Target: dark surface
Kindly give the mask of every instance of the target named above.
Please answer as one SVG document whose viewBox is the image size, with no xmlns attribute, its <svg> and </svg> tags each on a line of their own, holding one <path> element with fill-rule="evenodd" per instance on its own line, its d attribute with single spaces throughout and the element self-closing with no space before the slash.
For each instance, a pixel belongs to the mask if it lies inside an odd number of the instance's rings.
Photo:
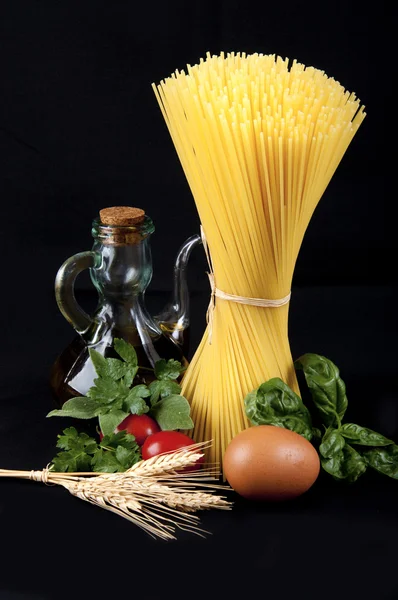
<svg viewBox="0 0 398 600">
<path fill-rule="evenodd" d="M 44 418 L 53 405 L 47 379 L 53 360 L 74 335 L 56 307 L 53 288 L 55 273 L 66 257 L 91 247 L 90 223 L 100 208 L 114 203 L 143 206 L 156 222 L 152 240 L 154 275 L 147 298 L 152 313 L 165 303 L 170 290 L 173 259 L 180 244 L 200 227 L 195 206 L 150 85 L 210 52 L 233 51 L 276 53 L 321 68 L 356 93 L 366 106 L 368 115 L 340 164 L 311 221 L 296 265 L 290 313 L 290 341 L 294 358 L 307 351 L 323 354 L 338 364 L 350 398 L 347 417 L 398 441 L 396 274 L 397 238 L 390 213 L 393 199 L 387 191 L 395 170 L 387 170 L 384 146 L 389 90 L 380 85 L 384 75 L 381 57 L 387 54 L 387 23 L 383 3 L 365 5 L 347 1 L 262 3 L 259 7 L 239 1 L 150 3 L 2 0 L 0 6 L 0 194 L 2 224 L 0 318 L 0 468 L 38 470 L 54 457 L 56 437 L 62 426 L 59 420 Z M 127 597 L 142 598 L 247 598 L 329 600 L 397 600 L 398 482 L 369 471 L 353 486 L 339 485 L 323 473 L 308 493 L 291 503 L 272 505 L 250 503 L 233 496 L 233 511 L 203 513 L 202 526 L 212 533 L 205 540 L 180 531 L 176 542 L 155 541 L 123 519 L 70 496 L 65 490 L 30 482 L 0 480 L 0 600 Z M 193 252 L 189 273 L 192 296 L 191 355 L 202 336 L 208 299 L 208 283 L 203 253 Z M 88 310 L 96 304 L 87 274 L 78 278 L 77 297 Z"/>
</svg>

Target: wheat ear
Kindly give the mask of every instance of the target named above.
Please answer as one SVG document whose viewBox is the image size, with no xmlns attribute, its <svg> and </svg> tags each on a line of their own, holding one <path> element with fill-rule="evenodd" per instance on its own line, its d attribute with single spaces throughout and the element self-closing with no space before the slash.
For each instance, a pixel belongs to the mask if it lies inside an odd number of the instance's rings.
<svg viewBox="0 0 398 600">
<path fill-rule="evenodd" d="M 209 533 L 201 528 L 199 518 L 194 512 L 214 508 L 230 510 L 233 504 L 224 497 L 214 492 L 218 490 L 231 490 L 228 486 L 215 483 L 217 479 L 214 469 L 214 465 L 189 472 L 180 472 L 185 467 L 194 465 L 205 454 L 201 451 L 210 446 L 211 442 L 202 442 L 170 453 L 159 455 L 150 459 L 141 461 L 123 473 L 57 473 L 47 467 L 40 471 L 24 471 L 0 469 L 0 477 L 27 479 L 48 484 L 61 485 L 73 495 L 83 500 L 112 512 L 132 522 L 153 537 L 168 540 L 176 539 L 175 532 L 177 528 L 201 535 Z"/>
</svg>

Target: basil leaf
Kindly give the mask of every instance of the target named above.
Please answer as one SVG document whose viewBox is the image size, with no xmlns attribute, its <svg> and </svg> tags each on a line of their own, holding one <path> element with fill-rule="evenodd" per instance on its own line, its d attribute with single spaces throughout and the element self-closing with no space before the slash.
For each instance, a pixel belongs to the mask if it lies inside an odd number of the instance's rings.
<svg viewBox="0 0 398 600">
<path fill-rule="evenodd" d="M 267 417 L 264 409 L 260 415 L 261 405 L 257 408 L 257 388 L 247 394 L 244 400 L 245 411 L 246 415 L 253 425 L 262 424 L 262 419 Z"/>
<path fill-rule="evenodd" d="M 339 370 L 333 362 L 323 356 L 315 354 L 307 353 L 300 357 L 294 364 L 297 370 L 303 370 L 313 401 L 318 410 L 323 421 L 328 426 L 332 426 L 338 424 L 338 419 L 342 419 L 347 409 L 348 403 L 345 385 L 339 374 Z"/>
<path fill-rule="evenodd" d="M 345 462 L 344 463 L 344 471 L 346 475 L 346 478 L 349 483 L 352 483 L 358 479 L 366 470 L 367 466 L 366 462 L 361 455 L 348 444 L 347 443 L 344 447 Z"/>
<path fill-rule="evenodd" d="M 320 429 L 312 427 L 312 439 L 315 440 L 320 440 L 322 437 L 322 433 Z"/>
<path fill-rule="evenodd" d="M 344 460 L 344 455 L 342 449 L 340 452 L 328 458 L 321 457 L 321 462 L 322 468 L 336 479 L 343 479 L 342 464 Z"/>
<path fill-rule="evenodd" d="M 170 395 L 160 401 L 152 407 L 149 414 L 156 420 L 161 430 L 192 429 L 194 424 L 190 416 L 190 405 L 185 397 L 178 395 Z"/>
<path fill-rule="evenodd" d="M 393 441 L 376 432 L 372 430 L 358 425 L 353 423 L 345 423 L 341 428 L 341 433 L 345 438 L 350 440 L 351 442 L 359 445 L 372 446 L 386 446 L 390 445 L 394 443 Z"/>
<path fill-rule="evenodd" d="M 118 425 L 130 414 L 121 410 L 113 410 L 105 414 L 101 414 L 99 417 L 99 423 L 101 431 L 104 436 L 113 432 Z"/>
<path fill-rule="evenodd" d="M 277 418 L 277 417 L 270 418 L 267 422 L 262 423 L 275 426 L 282 428 L 288 429 L 295 432 L 304 437 L 309 441 L 312 439 L 312 429 L 308 425 L 301 417 L 291 416 Z"/>
<path fill-rule="evenodd" d="M 337 480 L 344 480 L 350 483 L 355 482 L 366 470 L 367 466 L 366 462 L 360 454 L 348 444 L 345 444 L 342 449 L 329 458 L 325 458 L 321 457 L 321 462 L 323 469 L 333 476 Z"/>
<path fill-rule="evenodd" d="M 395 443 L 386 447 L 380 448 L 376 448 L 363 451 L 362 455 L 369 466 L 383 474 L 384 474 L 394 479 L 398 479 L 398 447 Z"/>
<path fill-rule="evenodd" d="M 356 481 L 366 470 L 367 466 L 366 462 L 361 455 L 353 448 L 347 443 L 344 447 L 343 452 L 344 456 L 343 469 L 344 478 L 350 483 Z"/>
<path fill-rule="evenodd" d="M 298 433 L 310 441 L 313 434 L 310 413 L 304 405 L 300 397 L 296 394 L 279 378 L 272 378 L 251 392 L 245 397 L 244 402 L 246 415 L 253 425 L 269 424 L 289 429 Z"/>
<path fill-rule="evenodd" d="M 329 428 L 324 435 L 321 443 L 319 447 L 319 451 L 321 455 L 325 458 L 331 458 L 337 455 L 341 452 L 345 445 L 345 440 L 343 436 L 335 429 Z"/>
<path fill-rule="evenodd" d="M 47 414 L 47 417 L 57 416 L 66 417 L 70 417 L 80 419 L 90 419 L 96 417 L 98 414 L 99 404 L 95 400 L 85 397 L 75 397 L 77 398 L 72 398 L 64 403 L 62 409 L 53 410 Z"/>
</svg>

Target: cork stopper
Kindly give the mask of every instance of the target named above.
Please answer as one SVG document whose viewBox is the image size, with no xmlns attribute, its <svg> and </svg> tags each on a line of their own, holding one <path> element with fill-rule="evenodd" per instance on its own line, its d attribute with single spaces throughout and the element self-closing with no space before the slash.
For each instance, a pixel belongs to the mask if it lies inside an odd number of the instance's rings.
<svg viewBox="0 0 398 600">
<path fill-rule="evenodd" d="M 126 206 L 115 206 L 106 208 L 99 211 L 101 223 L 105 225 L 114 226 L 131 226 L 142 222 L 145 216 L 145 211 L 139 208 Z"/>
</svg>

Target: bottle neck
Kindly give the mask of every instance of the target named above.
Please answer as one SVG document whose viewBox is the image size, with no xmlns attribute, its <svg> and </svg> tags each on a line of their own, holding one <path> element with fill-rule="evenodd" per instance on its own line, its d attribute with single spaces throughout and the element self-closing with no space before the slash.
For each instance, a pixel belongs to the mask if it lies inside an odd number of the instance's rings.
<svg viewBox="0 0 398 600">
<path fill-rule="evenodd" d="M 107 299 L 109 302 L 120 303 L 133 302 L 133 298 L 143 294 L 151 281 L 153 270 L 149 236 L 135 244 L 127 245 L 109 245 L 98 240 L 94 241 L 93 250 L 98 258 L 97 266 L 90 270 L 90 276 L 101 298 Z"/>
<path fill-rule="evenodd" d="M 112 337 L 122 337 L 130 341 L 133 345 L 150 343 L 151 339 L 162 334 L 162 331 L 146 310 L 144 299 L 144 294 L 140 292 L 132 295 L 125 299 L 104 297 L 100 303 L 95 315 L 95 320 L 108 330 L 112 330 Z"/>
</svg>

